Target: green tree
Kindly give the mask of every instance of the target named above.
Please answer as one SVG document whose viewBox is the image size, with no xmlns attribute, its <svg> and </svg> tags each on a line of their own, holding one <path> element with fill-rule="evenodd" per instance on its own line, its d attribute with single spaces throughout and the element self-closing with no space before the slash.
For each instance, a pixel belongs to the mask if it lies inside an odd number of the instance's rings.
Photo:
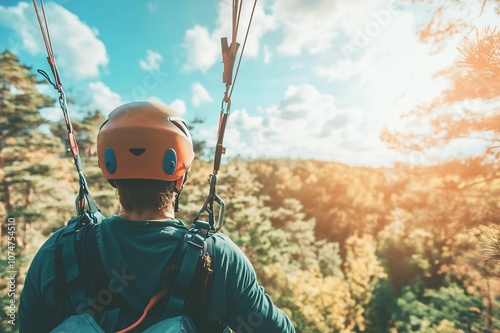
<svg viewBox="0 0 500 333">
<path fill-rule="evenodd" d="M 52 219 L 61 212 L 61 207 L 68 203 L 67 197 L 66 186 L 58 186 L 53 180 L 58 179 L 64 182 L 66 172 L 70 163 L 58 163 L 59 155 L 64 149 L 59 140 L 52 135 L 48 129 L 49 123 L 40 114 L 40 109 L 53 103 L 52 99 L 40 93 L 35 86 L 39 83 L 30 72 L 30 68 L 20 64 L 16 56 L 6 50 L 0 56 L 0 179 L 4 210 L 7 216 L 15 218 L 17 222 L 19 250 L 26 246 L 26 231 L 32 223 Z"/>
<path fill-rule="evenodd" d="M 356 332 L 364 332 L 367 328 L 369 315 L 367 311 L 368 306 L 372 299 L 374 290 L 379 281 L 387 277 L 375 254 L 376 246 L 371 236 L 366 235 L 362 237 L 351 236 L 346 242 L 346 258 L 343 267 L 347 289 L 351 300 L 348 304 L 348 313 L 346 316 L 346 327 Z"/>
<path fill-rule="evenodd" d="M 97 156 L 97 135 L 100 127 L 105 120 L 105 118 L 101 111 L 95 110 L 97 111 L 88 112 L 80 119 L 72 118 L 72 123 L 79 148 L 79 152 L 84 162 L 86 157 L 93 157 Z M 69 147 L 69 143 L 65 121 L 62 120 L 51 125 L 51 131 L 56 137 L 60 138 L 66 147 Z M 72 157 L 71 152 L 68 150 L 66 154 L 67 157 Z M 72 104 L 68 107 L 71 108 Z"/>
<path fill-rule="evenodd" d="M 453 242 L 450 242 L 448 250 L 452 259 L 451 263 L 443 266 L 442 270 L 447 273 L 449 280 L 460 284 L 469 294 L 477 296 L 482 299 L 483 308 L 480 314 L 485 324 L 485 328 L 487 332 L 493 332 L 495 328 L 500 328 L 500 323 L 497 319 L 500 312 L 500 266 L 496 265 L 495 262 L 485 260 L 483 251 L 480 241 L 483 231 L 488 230 L 488 226 L 481 226 L 464 231 L 455 235 Z"/>
<path fill-rule="evenodd" d="M 284 205 L 284 201 L 291 198 L 297 199 L 301 204 L 305 219 L 315 219 L 315 234 L 317 239 L 325 239 L 330 242 L 339 243 L 341 250 L 347 238 L 359 232 L 375 234 L 384 227 L 387 222 L 387 209 L 384 194 L 381 190 L 385 181 L 383 173 L 369 168 L 351 168 L 343 164 L 314 161 L 294 161 L 286 160 L 268 161 L 258 160 L 252 163 L 252 170 L 256 173 L 258 181 L 263 184 L 258 193 L 268 197 L 267 205 L 274 209 L 278 209 Z"/>
<path fill-rule="evenodd" d="M 25 265 L 37 245 L 33 246 L 32 237 L 41 237 L 35 232 L 30 232 L 33 224 L 35 230 L 39 230 L 49 221 L 67 218 L 64 213 L 71 204 L 69 200 L 65 175 L 71 163 L 61 163 L 59 155 L 64 149 L 59 140 L 49 132 L 49 123 L 40 115 L 40 109 L 52 105 L 54 101 L 49 97 L 40 93 L 35 86 L 39 83 L 28 67 L 20 64 L 18 58 L 9 51 L 4 51 L 0 56 L 0 185 L 2 225 L 1 230 L 5 232 L 8 217 L 15 220 L 16 230 L 15 246 L 16 260 L 15 264 L 17 297 L 24 277 Z M 13 269 L 7 269 L 7 263 L 2 259 L 1 266 L 2 278 L 0 284 L 2 306 L 8 302 L 5 274 Z M 1 249 L 7 249 L 6 238 L 1 237 Z"/>
<path fill-rule="evenodd" d="M 382 258 L 394 288 L 399 292 L 406 286 L 418 281 L 424 283 L 426 287 L 439 288 L 444 284 L 445 275 L 442 269 L 442 265 L 448 263 L 450 259 L 446 249 L 450 242 L 449 237 L 454 233 L 448 232 L 441 232 L 444 228 L 435 229 L 434 224 L 448 224 L 447 219 L 435 222 L 428 217 L 425 211 L 412 214 L 399 209 L 395 213 L 395 221 L 387 226 L 378 236 L 379 243 L 378 254 Z M 428 225 L 424 225 L 423 221 L 427 221 Z M 419 219 L 423 220 L 420 225 Z"/>
<path fill-rule="evenodd" d="M 395 289 L 392 285 L 390 280 L 386 279 L 381 279 L 375 284 L 370 302 L 366 309 L 367 313 L 365 317 L 367 321 L 367 332 L 389 332 L 393 325 L 392 321 L 393 315 L 398 309 L 397 302 L 398 296 Z"/>
<path fill-rule="evenodd" d="M 107 182 L 98 166 L 97 151 L 97 135 L 100 127 L 105 119 L 101 111 L 88 112 L 81 120 L 73 121 L 73 126 L 76 133 L 76 138 L 78 142 L 80 153 L 82 159 L 83 169 L 93 197 L 101 210 L 105 216 L 112 215 L 119 212 L 119 205 L 116 197 L 114 188 Z M 74 178 L 73 184 L 78 185 L 77 172 L 72 170 Z M 67 136 L 65 132 L 60 136 L 66 140 Z M 75 186 L 75 193 L 79 189 Z"/>
<path fill-rule="evenodd" d="M 285 266 L 290 263 L 290 235 L 283 230 L 273 226 L 271 219 L 273 215 L 271 208 L 265 205 L 265 197 L 257 195 L 257 191 L 261 185 L 257 181 L 254 174 L 248 169 L 248 163 L 242 160 L 236 159 L 225 167 L 224 174 L 220 184 L 220 195 L 226 199 L 227 207 L 225 230 L 231 238 L 245 253 L 256 267 L 257 272 L 264 266 L 278 262 Z"/>
<path fill-rule="evenodd" d="M 438 290 L 426 289 L 420 299 L 411 289 L 406 288 L 403 294 L 398 301 L 399 311 L 396 315 L 395 322 L 396 328 L 402 332 L 417 332 L 421 333 L 428 332 L 486 332 L 486 328 L 480 314 L 483 306 L 480 297 L 468 294 L 456 284 L 452 284 L 447 287 L 443 287 Z"/>
</svg>

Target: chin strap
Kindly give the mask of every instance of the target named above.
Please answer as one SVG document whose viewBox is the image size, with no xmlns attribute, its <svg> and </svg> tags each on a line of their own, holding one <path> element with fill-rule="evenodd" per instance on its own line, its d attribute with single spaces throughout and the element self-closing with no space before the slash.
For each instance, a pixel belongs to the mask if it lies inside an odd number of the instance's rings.
<svg viewBox="0 0 500 333">
<path fill-rule="evenodd" d="M 189 168 L 184 175 L 179 179 L 176 181 L 174 181 L 174 192 L 177 194 L 174 203 L 174 212 L 178 212 L 179 210 L 179 205 L 180 195 L 184 186 L 184 185 L 187 181 L 189 172 Z M 180 187 L 179 185 L 180 183 Z"/>
<path fill-rule="evenodd" d="M 179 202 L 180 198 L 181 190 L 180 190 L 175 187 L 174 188 L 174 192 L 177 194 L 174 203 L 174 211 L 175 213 L 179 212 Z"/>
</svg>

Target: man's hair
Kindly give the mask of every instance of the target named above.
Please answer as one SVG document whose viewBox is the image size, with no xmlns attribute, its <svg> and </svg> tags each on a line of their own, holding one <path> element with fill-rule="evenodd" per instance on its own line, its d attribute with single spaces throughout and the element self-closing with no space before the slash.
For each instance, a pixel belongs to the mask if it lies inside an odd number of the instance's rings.
<svg viewBox="0 0 500 333">
<path fill-rule="evenodd" d="M 124 210 L 129 211 L 134 211 L 141 213 L 146 210 L 157 210 L 161 212 L 168 211 L 173 205 L 174 201 L 175 183 L 166 181 L 142 179 L 124 179 L 120 180 L 114 180 L 113 183 L 117 190 L 120 202 Z"/>
</svg>

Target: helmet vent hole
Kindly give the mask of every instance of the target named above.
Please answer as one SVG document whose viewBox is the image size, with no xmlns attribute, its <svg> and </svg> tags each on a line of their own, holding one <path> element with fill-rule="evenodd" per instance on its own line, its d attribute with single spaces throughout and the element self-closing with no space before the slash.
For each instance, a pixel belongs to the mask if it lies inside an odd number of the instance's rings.
<svg viewBox="0 0 500 333">
<path fill-rule="evenodd" d="M 180 118 L 174 117 L 170 117 L 169 120 L 173 125 L 177 127 L 180 131 L 188 137 L 190 137 L 189 131 L 187 126 L 185 122 Z"/>
<path fill-rule="evenodd" d="M 138 156 L 142 155 L 145 151 L 145 149 L 143 148 L 132 148 L 128 150 L 133 154 L 133 155 Z"/>
</svg>

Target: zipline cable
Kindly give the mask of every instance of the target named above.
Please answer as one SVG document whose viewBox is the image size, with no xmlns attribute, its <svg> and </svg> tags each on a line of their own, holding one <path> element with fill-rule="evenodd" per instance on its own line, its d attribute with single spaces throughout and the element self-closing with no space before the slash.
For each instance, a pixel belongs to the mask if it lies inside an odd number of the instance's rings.
<svg viewBox="0 0 500 333">
<path fill-rule="evenodd" d="M 257 0 L 255 0 L 253 6 L 251 14 L 247 28 L 244 40 L 242 47 L 242 50 L 240 54 L 234 77 L 232 86 L 228 97 L 231 98 L 233 90 L 235 85 L 239 70 L 243 54 L 244 54 L 246 44 L 250 28 L 251 22 L 252 22 L 255 9 L 257 2 Z"/>
<path fill-rule="evenodd" d="M 56 64 L 48 24 L 43 0 L 40 0 L 41 10 L 41 14 L 38 5 L 37 0 L 33 0 L 33 3 L 47 52 L 47 59 L 53 75 L 54 81 L 53 83 L 48 74 L 42 70 L 37 70 L 59 93 L 58 101 L 63 114 L 68 135 L 69 149 L 73 157 L 74 161 L 79 177 L 79 184 L 80 186 L 78 195 L 75 201 L 76 211 L 79 216 L 85 213 L 85 203 L 87 203 L 91 219 L 95 213 L 100 211 L 90 193 L 88 185 L 84 175 L 78 145 L 67 107 L 67 102 Z"/>
<path fill-rule="evenodd" d="M 194 219 L 194 225 L 198 222 L 201 215 L 208 214 L 208 222 L 210 225 L 210 229 L 217 232 L 223 226 L 226 204 L 217 193 L 218 172 L 220 168 L 222 154 L 225 154 L 226 149 L 223 145 L 223 141 L 227 122 L 230 113 L 231 103 L 231 98 L 249 32 L 253 18 L 257 0 L 255 0 L 247 28 L 234 79 L 232 74 L 239 45 L 236 41 L 240 20 L 243 1 L 233 0 L 231 45 L 228 46 L 227 37 L 221 38 L 222 57 L 224 66 L 223 77 L 223 82 L 226 86 L 221 104 L 221 108 L 217 136 L 217 140 L 214 157 L 214 166 L 213 171 L 208 180 L 209 184 L 209 193 L 204 204 Z M 215 216 L 214 207 L 214 203 L 219 204 L 219 212 L 217 218 Z"/>
</svg>

